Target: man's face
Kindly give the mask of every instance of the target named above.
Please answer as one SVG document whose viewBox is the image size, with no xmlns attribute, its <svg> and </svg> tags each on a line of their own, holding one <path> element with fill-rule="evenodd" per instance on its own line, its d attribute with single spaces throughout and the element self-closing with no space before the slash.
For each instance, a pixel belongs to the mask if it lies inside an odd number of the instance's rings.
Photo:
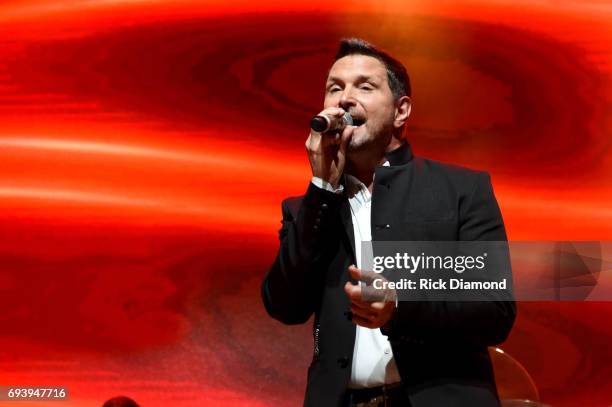
<svg viewBox="0 0 612 407">
<path fill-rule="evenodd" d="M 340 107 L 349 112 L 358 127 L 354 132 L 349 145 L 349 150 L 358 151 L 376 145 L 385 147 L 389 142 L 394 129 L 393 123 L 395 116 L 395 99 L 388 84 L 387 73 L 384 63 L 373 57 L 362 55 L 349 55 L 336 61 L 331 68 L 327 78 L 324 107 Z"/>
</svg>

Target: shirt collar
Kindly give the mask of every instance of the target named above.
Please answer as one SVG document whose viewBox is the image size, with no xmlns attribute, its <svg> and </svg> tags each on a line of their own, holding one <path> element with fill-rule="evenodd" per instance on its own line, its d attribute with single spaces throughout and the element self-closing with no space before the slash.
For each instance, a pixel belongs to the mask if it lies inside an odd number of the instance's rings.
<svg viewBox="0 0 612 407">
<path fill-rule="evenodd" d="M 386 167 L 406 164 L 412 160 L 413 156 L 410 145 L 407 140 L 403 140 L 402 144 L 394 150 L 385 153 L 385 157 L 386 161 L 381 165 Z M 344 180 L 345 179 L 346 192 L 351 199 L 356 197 L 360 204 L 371 200 L 371 195 L 365 184 L 355 177 L 345 172 Z"/>
<path fill-rule="evenodd" d="M 349 198 L 356 199 L 359 203 L 363 205 L 367 202 L 371 201 L 371 194 L 365 184 L 355 177 L 350 174 L 345 173 L 345 184 L 347 193 Z M 391 163 L 387 160 L 381 166 L 389 167 Z"/>
</svg>

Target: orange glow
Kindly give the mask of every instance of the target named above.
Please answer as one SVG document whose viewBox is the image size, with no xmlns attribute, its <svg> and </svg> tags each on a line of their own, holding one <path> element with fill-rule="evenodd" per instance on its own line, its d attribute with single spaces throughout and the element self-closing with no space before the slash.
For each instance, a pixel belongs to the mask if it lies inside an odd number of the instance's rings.
<svg viewBox="0 0 612 407">
<path fill-rule="evenodd" d="M 489 171 L 511 240 L 604 240 L 612 238 L 612 155 L 610 151 L 612 83 L 612 6 L 606 2 L 474 0 L 449 1 L 351 1 L 340 3 L 318 1 L 8 0 L 0 3 L 0 302 L 2 323 L 0 381 L 6 384 L 49 384 L 70 386 L 71 400 L 48 405 L 99 406 L 112 395 L 127 394 L 146 406 L 291 406 L 301 404 L 310 349 L 309 326 L 284 328 L 265 316 L 257 289 L 275 254 L 283 198 L 304 193 L 311 174 L 304 150 L 308 119 L 321 108 L 326 70 L 340 37 L 360 36 L 389 50 L 407 65 L 415 94 L 408 135 L 415 154 Z M 612 405 L 610 303 L 522 303 L 514 333 L 503 347 L 533 375 L 545 402 L 555 406 Z"/>
</svg>

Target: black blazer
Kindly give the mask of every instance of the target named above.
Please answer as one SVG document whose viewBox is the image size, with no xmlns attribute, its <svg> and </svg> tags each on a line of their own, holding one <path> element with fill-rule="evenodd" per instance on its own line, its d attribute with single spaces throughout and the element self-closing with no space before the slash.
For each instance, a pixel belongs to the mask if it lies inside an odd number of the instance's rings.
<svg viewBox="0 0 612 407">
<path fill-rule="evenodd" d="M 351 306 L 343 288 L 349 278 L 347 267 L 355 263 L 354 238 L 348 198 L 343 194 L 335 194 L 310 184 L 304 196 L 285 199 L 282 204 L 282 227 L 279 233 L 280 247 L 274 263 L 262 282 L 262 297 L 267 313 L 285 324 L 303 324 L 314 314 L 313 334 L 314 346 L 312 362 L 308 370 L 308 379 L 304 406 L 347 406 L 347 385 L 350 378 L 356 326 L 345 315 Z M 414 407 L 463 406 L 495 406 L 499 403 L 487 347 L 504 342 L 510 331 L 516 315 L 515 301 L 494 300 L 485 302 L 400 302 L 392 320 L 382 331 L 389 339 L 404 388 Z M 400 147 L 386 155 L 391 166 L 380 166 L 375 169 L 371 214 L 372 240 L 440 241 L 475 240 L 505 241 L 507 237 L 488 174 L 413 156 L 408 142 Z"/>
</svg>

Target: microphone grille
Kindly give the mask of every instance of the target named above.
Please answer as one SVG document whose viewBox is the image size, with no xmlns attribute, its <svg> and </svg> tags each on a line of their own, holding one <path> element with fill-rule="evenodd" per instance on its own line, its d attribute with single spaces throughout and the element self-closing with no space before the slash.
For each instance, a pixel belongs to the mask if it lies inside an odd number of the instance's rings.
<svg viewBox="0 0 612 407">
<path fill-rule="evenodd" d="M 347 112 L 345 112 L 343 117 L 343 121 L 344 121 L 346 125 L 353 125 L 353 119 L 351 115 Z"/>
</svg>

